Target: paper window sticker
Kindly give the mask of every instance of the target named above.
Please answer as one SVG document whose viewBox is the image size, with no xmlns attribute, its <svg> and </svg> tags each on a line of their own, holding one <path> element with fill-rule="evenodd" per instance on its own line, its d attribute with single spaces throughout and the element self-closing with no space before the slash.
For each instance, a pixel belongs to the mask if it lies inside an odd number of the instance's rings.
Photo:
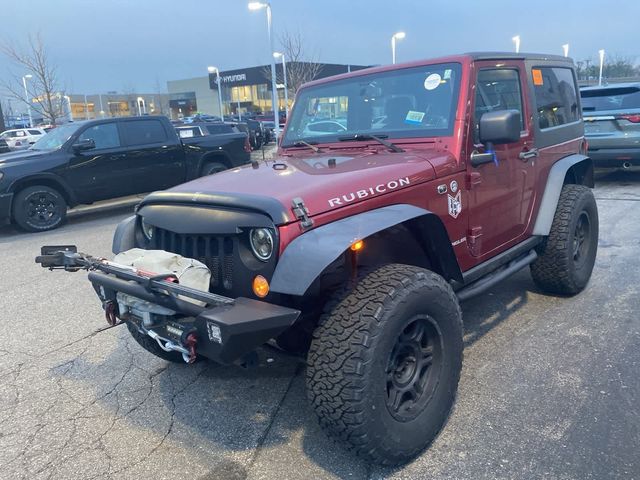
<svg viewBox="0 0 640 480">
<path fill-rule="evenodd" d="M 442 78 L 438 73 L 434 73 L 432 74 L 431 74 L 425 79 L 424 84 L 424 88 L 427 90 L 433 90 L 439 86 L 441 82 Z"/>
<path fill-rule="evenodd" d="M 421 124 L 425 114 L 424 112 L 412 111 L 410 109 L 410 112 L 409 110 L 405 119 L 405 123 L 412 124 Z"/>
<path fill-rule="evenodd" d="M 452 70 L 450 69 L 446 69 L 444 73 L 443 78 L 446 80 L 450 79 L 451 77 Z"/>
<path fill-rule="evenodd" d="M 533 83 L 536 86 L 542 86 L 543 84 L 543 80 L 542 71 L 539 69 L 532 69 L 532 73 Z"/>
</svg>

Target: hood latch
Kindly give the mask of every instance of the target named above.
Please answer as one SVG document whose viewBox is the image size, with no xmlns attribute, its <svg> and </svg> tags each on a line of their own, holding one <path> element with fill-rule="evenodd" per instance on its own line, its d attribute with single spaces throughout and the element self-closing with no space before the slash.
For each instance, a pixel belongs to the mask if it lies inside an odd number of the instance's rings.
<svg viewBox="0 0 640 480">
<path fill-rule="evenodd" d="M 301 230 L 305 230 L 311 228 L 313 225 L 313 220 L 309 216 L 309 211 L 305 205 L 303 200 L 301 197 L 297 197 L 292 200 L 293 213 L 299 221 L 300 219 L 300 226 Z"/>
</svg>

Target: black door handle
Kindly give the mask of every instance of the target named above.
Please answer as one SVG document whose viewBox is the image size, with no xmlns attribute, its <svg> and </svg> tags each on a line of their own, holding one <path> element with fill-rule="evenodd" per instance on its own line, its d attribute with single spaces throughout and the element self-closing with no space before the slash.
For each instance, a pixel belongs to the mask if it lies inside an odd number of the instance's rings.
<svg viewBox="0 0 640 480">
<path fill-rule="evenodd" d="M 537 149 L 534 148 L 529 150 L 523 151 L 519 153 L 519 159 L 525 161 L 529 160 L 529 159 L 537 157 L 539 153 Z"/>
</svg>

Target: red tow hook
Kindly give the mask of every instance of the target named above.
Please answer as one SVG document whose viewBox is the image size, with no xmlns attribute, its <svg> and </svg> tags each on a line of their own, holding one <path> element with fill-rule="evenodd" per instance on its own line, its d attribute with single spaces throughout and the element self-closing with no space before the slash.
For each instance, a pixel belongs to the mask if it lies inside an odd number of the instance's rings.
<svg viewBox="0 0 640 480">
<path fill-rule="evenodd" d="M 189 357 L 187 363 L 191 364 L 194 363 L 197 357 L 196 350 L 197 340 L 197 336 L 193 333 L 188 334 L 184 343 L 189 351 Z"/>
</svg>

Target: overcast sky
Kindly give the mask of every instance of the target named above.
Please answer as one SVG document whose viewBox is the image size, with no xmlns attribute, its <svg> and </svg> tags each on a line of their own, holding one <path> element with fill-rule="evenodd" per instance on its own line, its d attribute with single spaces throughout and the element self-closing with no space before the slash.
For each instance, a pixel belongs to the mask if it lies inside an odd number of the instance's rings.
<svg viewBox="0 0 640 480">
<path fill-rule="evenodd" d="M 597 49 L 604 48 L 608 52 L 640 59 L 640 0 L 538 0 L 533 2 L 498 0 L 272 0 L 274 33 L 288 29 L 301 31 L 311 51 L 317 51 L 322 62 L 369 64 L 390 63 L 390 36 L 397 31 L 406 31 L 407 37 L 398 43 L 398 62 L 468 51 L 513 49 L 512 36 L 521 35 L 521 51 L 561 54 L 563 43 L 570 43 L 570 56 L 577 60 L 597 58 Z M 223 70 L 264 64 L 270 62 L 265 11 L 248 11 L 245 0 L 1 0 L 0 40 L 20 43 L 40 30 L 69 92 L 94 93 L 127 89 L 155 92 L 157 81 L 166 89 L 166 80 L 205 75 L 207 65 L 217 65 Z M 0 58 L 0 77 L 7 77 L 9 71 L 21 73 L 4 58 Z"/>
</svg>

